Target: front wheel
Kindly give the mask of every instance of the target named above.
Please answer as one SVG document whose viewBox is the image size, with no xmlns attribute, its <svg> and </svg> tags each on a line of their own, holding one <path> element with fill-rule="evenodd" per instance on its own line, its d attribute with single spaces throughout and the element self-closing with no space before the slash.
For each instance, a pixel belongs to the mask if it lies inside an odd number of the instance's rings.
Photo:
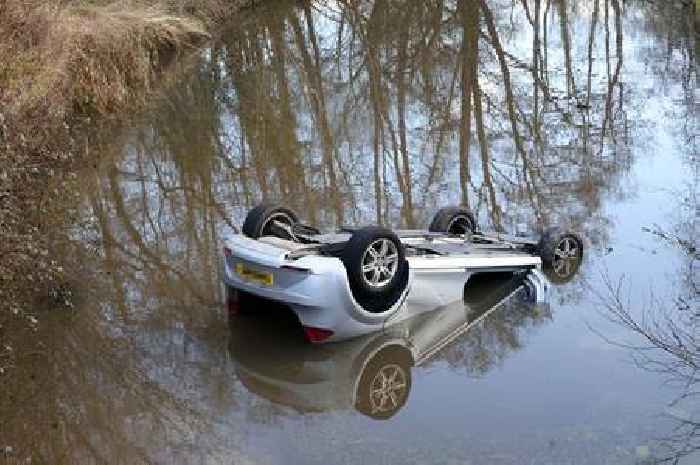
<svg viewBox="0 0 700 465">
<path fill-rule="evenodd" d="M 583 257 L 583 240 L 576 234 L 569 231 L 564 231 L 559 228 L 549 228 L 542 236 L 539 243 L 538 248 L 544 267 L 543 271 L 552 282 L 557 284 L 569 282 L 576 274 L 581 264 Z"/>
<path fill-rule="evenodd" d="M 356 301 L 367 311 L 373 313 L 383 313 L 391 309 L 398 301 L 404 293 L 408 284 L 409 267 L 405 257 L 403 246 L 397 236 L 389 229 L 378 227 L 367 227 L 355 231 L 341 254 L 341 259 L 346 269 L 351 290 Z"/>
<path fill-rule="evenodd" d="M 437 212 L 433 218 L 429 227 L 430 232 L 446 233 L 452 235 L 459 235 L 472 234 L 477 231 L 477 224 L 473 213 L 468 209 L 464 207 L 451 206 L 442 208 Z"/>
</svg>

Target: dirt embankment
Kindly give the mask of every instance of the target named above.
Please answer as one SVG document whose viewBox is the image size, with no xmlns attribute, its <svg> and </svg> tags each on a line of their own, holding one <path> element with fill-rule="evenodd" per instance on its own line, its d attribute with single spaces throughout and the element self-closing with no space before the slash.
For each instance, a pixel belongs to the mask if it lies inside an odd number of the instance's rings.
<svg viewBox="0 0 700 465">
<path fill-rule="evenodd" d="M 51 296 L 58 304 L 70 303 L 69 295 L 64 295 L 58 283 L 62 281 L 63 267 L 53 260 L 47 223 L 55 200 L 65 194 L 62 183 L 70 182 L 70 166 L 81 160 L 84 150 L 76 146 L 73 136 L 78 127 L 116 118 L 143 105 L 166 67 L 178 56 L 196 49 L 220 23 L 230 20 L 250 0 L 76 0 L 6 0 L 0 3 L 0 373 L 12 365 L 11 335 L 18 323 L 31 325 L 36 324 L 35 306 L 38 298 Z"/>
</svg>

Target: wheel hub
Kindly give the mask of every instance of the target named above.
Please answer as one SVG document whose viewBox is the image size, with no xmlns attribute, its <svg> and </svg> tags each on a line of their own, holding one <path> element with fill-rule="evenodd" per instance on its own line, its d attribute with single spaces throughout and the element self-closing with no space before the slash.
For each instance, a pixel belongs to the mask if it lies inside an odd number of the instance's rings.
<svg viewBox="0 0 700 465">
<path fill-rule="evenodd" d="M 381 287 L 387 285 L 395 276 L 398 266 L 398 249 L 395 243 L 389 239 L 385 238 L 381 238 L 371 243 L 364 253 L 362 260 L 362 274 L 363 278 L 368 285 L 372 287 Z"/>
</svg>

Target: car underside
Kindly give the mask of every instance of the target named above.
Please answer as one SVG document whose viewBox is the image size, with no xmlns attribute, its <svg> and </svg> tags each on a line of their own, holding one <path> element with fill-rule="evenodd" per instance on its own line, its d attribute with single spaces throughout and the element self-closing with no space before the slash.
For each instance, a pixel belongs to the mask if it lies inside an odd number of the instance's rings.
<svg viewBox="0 0 700 465">
<path fill-rule="evenodd" d="M 381 226 L 345 227 L 326 233 L 299 221 L 295 212 L 282 206 L 263 204 L 249 211 L 240 234 L 234 235 L 226 241 L 224 274 L 227 287 L 233 289 L 237 296 L 251 294 L 289 304 L 297 314 L 303 326 L 324 336 L 318 340 L 345 338 L 375 330 L 383 325 L 400 310 L 408 297 L 429 307 L 461 299 L 465 283 L 473 274 L 486 272 L 524 272 L 545 268 L 563 281 L 571 278 L 580 264 L 583 251 L 583 241 L 573 233 L 556 229 L 547 230 L 539 239 L 479 231 L 472 212 L 462 207 L 447 207 L 439 210 L 427 230 L 392 230 Z"/>
</svg>

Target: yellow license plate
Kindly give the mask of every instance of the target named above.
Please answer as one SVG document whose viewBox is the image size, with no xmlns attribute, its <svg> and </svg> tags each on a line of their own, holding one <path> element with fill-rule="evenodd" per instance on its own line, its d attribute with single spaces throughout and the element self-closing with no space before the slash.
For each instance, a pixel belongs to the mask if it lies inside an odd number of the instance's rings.
<svg viewBox="0 0 700 465">
<path fill-rule="evenodd" d="M 267 286 L 272 286 L 274 281 L 273 274 L 268 272 L 264 272 L 252 269 L 246 266 L 241 263 L 237 263 L 235 269 L 237 274 L 245 280 L 261 284 Z"/>
</svg>

